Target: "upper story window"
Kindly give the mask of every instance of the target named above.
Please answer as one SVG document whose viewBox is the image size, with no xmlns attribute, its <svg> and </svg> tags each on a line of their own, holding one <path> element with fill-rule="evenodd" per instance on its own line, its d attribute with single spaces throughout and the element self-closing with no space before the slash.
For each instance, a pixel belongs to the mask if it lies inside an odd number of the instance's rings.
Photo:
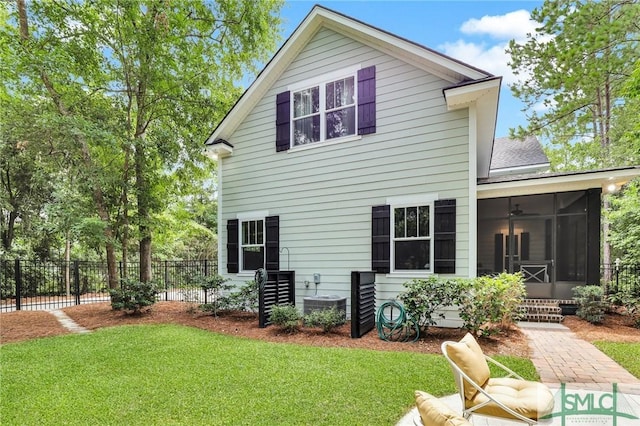
<svg viewBox="0 0 640 426">
<path fill-rule="evenodd" d="M 276 152 L 286 151 L 294 147 L 313 146 L 314 142 L 333 141 L 348 141 L 366 135 L 376 133 L 376 66 L 362 68 L 357 65 L 288 86 L 287 91 L 276 94 Z"/>
<path fill-rule="evenodd" d="M 432 232 L 431 225 L 432 221 L 431 217 L 432 209 L 430 205 L 420 205 L 416 206 L 393 207 L 393 214 L 393 242 L 392 246 L 393 256 L 393 271 L 431 271 L 432 259 Z"/>
<path fill-rule="evenodd" d="M 344 77 L 300 90 L 292 92 L 293 110 L 293 146 L 297 146 L 320 141 L 333 139 L 356 134 L 356 94 L 355 75 Z"/>
</svg>

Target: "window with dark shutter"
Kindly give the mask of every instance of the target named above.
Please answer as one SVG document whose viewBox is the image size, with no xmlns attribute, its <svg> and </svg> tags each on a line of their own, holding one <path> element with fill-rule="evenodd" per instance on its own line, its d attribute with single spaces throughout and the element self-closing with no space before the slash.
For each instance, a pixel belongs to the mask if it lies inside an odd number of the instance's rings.
<svg viewBox="0 0 640 426">
<path fill-rule="evenodd" d="M 266 218 L 266 261 L 265 268 L 269 271 L 279 271 L 280 267 L 279 266 L 279 216 L 270 216 Z"/>
<path fill-rule="evenodd" d="M 357 76 L 358 82 L 358 135 L 364 135 L 376 132 L 376 70 L 375 66 L 360 69 Z"/>
<path fill-rule="evenodd" d="M 227 273 L 239 273 L 239 250 L 238 243 L 239 229 L 238 231 L 239 222 L 237 219 L 227 220 Z"/>
<path fill-rule="evenodd" d="M 455 268 L 456 252 L 456 200 L 437 200 L 434 205 L 434 272 L 439 273 L 452 274 L 456 272 Z"/>
<path fill-rule="evenodd" d="M 372 270 L 378 273 L 390 273 L 390 244 L 391 240 L 390 233 L 390 205 L 372 206 Z"/>
<path fill-rule="evenodd" d="M 286 91 L 278 94 L 276 97 L 276 152 L 285 151 L 289 149 L 291 145 L 290 142 L 290 120 L 291 122 L 290 113 L 290 92 Z"/>
</svg>

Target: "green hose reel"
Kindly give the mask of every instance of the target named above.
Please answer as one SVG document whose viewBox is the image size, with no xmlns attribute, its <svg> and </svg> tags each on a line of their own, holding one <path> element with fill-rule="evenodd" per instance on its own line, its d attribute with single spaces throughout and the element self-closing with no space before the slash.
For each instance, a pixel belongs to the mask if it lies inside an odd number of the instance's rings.
<svg viewBox="0 0 640 426">
<path fill-rule="evenodd" d="M 386 301 L 378 309 L 376 315 L 376 327 L 380 338 L 385 341 L 414 342 L 418 340 L 419 336 L 419 325 L 411 316 L 407 314 L 402 304 L 396 301 Z"/>
</svg>

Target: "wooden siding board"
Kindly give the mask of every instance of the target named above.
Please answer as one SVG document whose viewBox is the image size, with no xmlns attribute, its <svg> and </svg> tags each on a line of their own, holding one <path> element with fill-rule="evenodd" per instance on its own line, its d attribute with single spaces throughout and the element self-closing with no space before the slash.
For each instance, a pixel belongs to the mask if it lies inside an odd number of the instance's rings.
<svg viewBox="0 0 640 426">
<path fill-rule="evenodd" d="M 327 29 L 322 29 L 284 72 L 229 139 L 234 145 L 234 154 L 222 162 L 223 174 L 222 221 L 235 218 L 237 213 L 264 210 L 280 217 L 280 247 L 289 248 L 290 268 L 296 270 L 296 297 L 298 302 L 315 291 L 315 286 L 304 287 L 304 280 L 313 282 L 312 273 L 321 273 L 322 279 L 318 292 L 350 296 L 350 271 L 371 269 L 371 207 L 385 203 L 387 197 L 438 192 L 440 197 L 457 199 L 456 270 L 463 276 L 468 270 L 468 122 L 467 110 L 447 111 L 442 91 L 449 83 L 388 55 Z M 364 136 L 358 140 L 306 150 L 275 153 L 275 96 L 292 84 L 352 65 L 376 66 L 376 96 L 377 133 Z M 378 275 L 379 298 L 396 296 L 406 278 Z M 280 266 L 287 268 L 287 254 L 281 254 Z M 226 254 L 221 252 L 221 263 L 226 264 Z M 236 278 L 239 283 L 246 281 L 245 276 Z M 223 228 L 221 238 L 227 239 Z"/>
</svg>

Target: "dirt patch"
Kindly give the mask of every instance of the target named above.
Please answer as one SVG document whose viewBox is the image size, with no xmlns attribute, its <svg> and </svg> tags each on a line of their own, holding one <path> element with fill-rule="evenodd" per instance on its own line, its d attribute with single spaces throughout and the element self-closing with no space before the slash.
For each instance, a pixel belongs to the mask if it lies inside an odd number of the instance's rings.
<svg viewBox="0 0 640 426">
<path fill-rule="evenodd" d="M 304 329 L 297 333 L 291 334 L 280 332 L 275 327 L 259 328 L 257 315 L 249 313 L 226 313 L 217 317 L 200 312 L 196 308 L 180 302 L 157 302 L 148 313 L 135 316 L 112 310 L 109 303 L 97 303 L 81 305 L 65 308 L 64 312 L 80 325 L 89 329 L 131 324 L 175 323 L 215 332 L 274 342 L 333 347 L 360 348 L 384 351 L 409 351 L 440 354 L 440 346 L 443 341 L 460 339 L 465 335 L 465 330 L 457 329 L 432 327 L 414 343 L 387 342 L 380 339 L 375 329 L 359 339 L 351 339 L 349 322 L 332 333 L 324 333 L 319 329 Z M 0 343 L 16 342 L 33 338 L 67 333 L 50 313 L 38 311 L 22 311 L 0 314 Z M 506 333 L 486 339 L 480 339 L 480 343 L 486 353 L 492 355 L 499 354 L 528 357 L 529 351 L 526 336 L 516 327 Z"/>
<path fill-rule="evenodd" d="M 627 316 L 614 312 L 606 315 L 603 323 L 596 325 L 590 323 L 576 316 L 569 316 L 565 317 L 563 324 L 572 330 L 578 337 L 589 342 L 599 341 L 622 342 L 629 342 L 640 343 L 640 329 L 634 328 L 632 319 Z"/>
</svg>

